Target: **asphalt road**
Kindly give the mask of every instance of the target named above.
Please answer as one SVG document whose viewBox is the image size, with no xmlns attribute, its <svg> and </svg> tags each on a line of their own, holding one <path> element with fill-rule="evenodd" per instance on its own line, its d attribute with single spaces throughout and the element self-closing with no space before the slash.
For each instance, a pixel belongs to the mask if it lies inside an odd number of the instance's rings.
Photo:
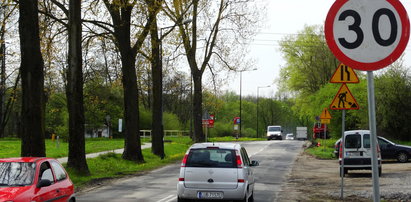
<svg viewBox="0 0 411 202">
<path fill-rule="evenodd" d="M 108 185 L 83 192 L 77 194 L 77 202 L 88 201 L 114 201 L 123 202 L 127 201 L 150 202 L 176 202 L 176 185 L 179 173 L 180 163 L 176 163 L 171 165 L 155 170 L 143 175 L 125 179 L 118 180 Z M 256 202 L 271 202 L 276 201 L 276 197 L 286 176 L 291 170 L 292 165 L 296 157 L 302 150 L 303 141 L 294 141 L 285 140 L 281 141 L 270 141 L 242 142 L 252 160 L 259 160 L 260 166 L 255 167 L 254 172 L 256 179 L 256 184 L 254 194 L 254 198 Z"/>
</svg>

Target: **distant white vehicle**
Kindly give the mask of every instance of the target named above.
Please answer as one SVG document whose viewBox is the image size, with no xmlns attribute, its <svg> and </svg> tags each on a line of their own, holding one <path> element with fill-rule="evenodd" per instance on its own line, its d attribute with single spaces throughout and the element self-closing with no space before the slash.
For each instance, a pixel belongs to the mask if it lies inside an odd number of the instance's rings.
<svg viewBox="0 0 411 202">
<path fill-rule="evenodd" d="M 281 127 L 282 126 L 268 126 L 267 129 L 267 140 L 273 140 L 271 139 L 281 140 L 283 139 L 282 135 L 283 131 Z"/>
<path fill-rule="evenodd" d="M 290 133 L 286 135 L 286 140 L 294 140 L 294 136 L 293 133 Z"/>
<path fill-rule="evenodd" d="M 301 140 L 307 140 L 307 127 L 297 127 L 296 130 L 297 131 L 296 138 L 294 139 Z"/>
</svg>

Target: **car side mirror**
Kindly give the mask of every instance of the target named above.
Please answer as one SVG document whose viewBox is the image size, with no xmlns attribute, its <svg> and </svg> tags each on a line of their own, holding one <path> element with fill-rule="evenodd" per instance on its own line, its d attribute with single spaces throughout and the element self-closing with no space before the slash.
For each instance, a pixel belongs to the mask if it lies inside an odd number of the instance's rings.
<svg viewBox="0 0 411 202">
<path fill-rule="evenodd" d="M 258 166 L 259 166 L 259 162 L 254 160 L 252 160 L 250 165 L 251 167 Z"/>
<path fill-rule="evenodd" d="M 38 183 L 36 187 L 38 188 L 50 186 L 52 184 L 50 180 L 46 179 L 41 179 Z"/>
</svg>

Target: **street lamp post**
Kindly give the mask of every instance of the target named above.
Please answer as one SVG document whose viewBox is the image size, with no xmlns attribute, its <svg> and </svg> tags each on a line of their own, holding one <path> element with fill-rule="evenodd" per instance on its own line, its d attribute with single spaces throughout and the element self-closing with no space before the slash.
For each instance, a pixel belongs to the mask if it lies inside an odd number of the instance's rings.
<svg viewBox="0 0 411 202">
<path fill-rule="evenodd" d="M 257 129 L 256 127 L 257 133 L 257 139 L 259 136 L 259 89 L 262 88 L 267 88 L 271 86 L 269 85 L 267 86 L 263 86 L 257 87 L 257 104 L 256 109 L 257 107 L 257 111 L 256 115 L 257 114 L 256 121 L 257 123 L 256 125 Z"/>
<path fill-rule="evenodd" d="M 242 121 L 243 123 L 242 114 L 242 72 L 247 71 L 254 71 L 258 69 L 256 68 L 255 68 L 251 70 L 243 70 L 239 71 L 240 73 L 240 110 L 239 108 L 240 112 L 240 114 L 239 118 L 240 116 L 239 132 L 239 137 L 241 137 L 242 127 Z"/>
</svg>

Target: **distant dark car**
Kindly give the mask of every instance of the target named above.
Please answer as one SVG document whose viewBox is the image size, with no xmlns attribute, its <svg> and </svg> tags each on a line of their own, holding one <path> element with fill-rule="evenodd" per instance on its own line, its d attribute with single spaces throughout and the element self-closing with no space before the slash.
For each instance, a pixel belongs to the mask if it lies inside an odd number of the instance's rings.
<svg viewBox="0 0 411 202">
<path fill-rule="evenodd" d="M 382 137 L 378 136 L 378 141 L 381 151 L 381 155 L 383 160 L 391 159 L 395 159 L 399 162 L 404 163 L 408 162 L 409 159 L 411 159 L 411 146 L 402 145 L 396 144 Z M 335 148 L 334 153 L 337 158 L 339 157 L 339 150 L 341 139 L 341 138 L 335 142 Z"/>
<path fill-rule="evenodd" d="M 66 171 L 57 160 L 51 158 L 39 157 L 24 157 L 20 158 L 12 158 L 0 159 L 0 201 L 17 201 L 15 202 L 24 201 L 40 201 L 73 202 L 75 201 L 74 194 L 74 187 Z"/>
</svg>

